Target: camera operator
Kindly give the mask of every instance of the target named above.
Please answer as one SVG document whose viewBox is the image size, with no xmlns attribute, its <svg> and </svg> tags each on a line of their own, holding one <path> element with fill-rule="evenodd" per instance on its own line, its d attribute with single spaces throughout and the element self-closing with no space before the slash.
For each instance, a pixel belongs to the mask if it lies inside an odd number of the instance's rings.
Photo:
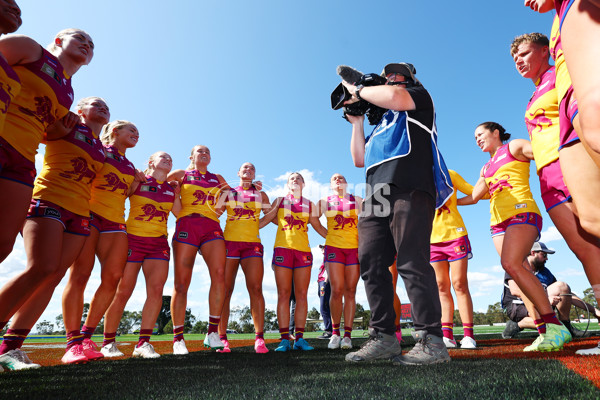
<svg viewBox="0 0 600 400">
<path fill-rule="evenodd" d="M 431 96 L 414 75 L 416 71 L 410 63 L 395 63 L 386 65 L 382 74 L 387 80 L 385 85 L 364 87 L 342 82 L 353 98 L 344 102 L 345 106 L 361 100 L 388 110 L 370 136 L 364 137 L 364 116 L 345 115 L 352 125 L 351 154 L 356 167 L 365 167 L 367 186 L 364 210 L 358 223 L 359 237 L 359 257 L 362 277 L 371 310 L 370 339 L 361 349 L 346 356 L 346 361 L 358 362 L 391 358 L 394 364 L 420 365 L 451 361 L 442 339 L 440 302 L 434 271 L 430 264 L 429 244 L 435 208 L 441 206 L 452 193 L 452 183 L 436 143 L 437 137 L 434 106 Z M 411 304 L 415 330 L 412 334 L 417 342 L 414 348 L 405 355 L 401 355 L 401 348 L 395 334 L 393 299 L 394 293 L 388 267 L 393 264 L 397 252 L 397 270 L 404 281 Z"/>
</svg>

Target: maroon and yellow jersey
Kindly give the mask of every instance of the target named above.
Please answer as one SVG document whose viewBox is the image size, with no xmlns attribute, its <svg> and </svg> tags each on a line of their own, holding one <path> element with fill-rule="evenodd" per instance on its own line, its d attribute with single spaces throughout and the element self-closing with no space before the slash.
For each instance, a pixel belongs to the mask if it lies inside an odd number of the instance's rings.
<svg viewBox="0 0 600 400">
<path fill-rule="evenodd" d="M 183 177 L 181 191 L 181 198 L 182 208 L 178 215 L 178 219 L 191 214 L 197 213 L 218 222 L 219 218 L 216 209 L 218 200 L 221 193 L 221 189 L 217 175 L 208 172 L 202 173 L 197 170 L 188 170 Z"/>
<path fill-rule="evenodd" d="M 151 176 L 146 176 L 147 183 L 140 183 L 134 193 L 129 197 L 130 205 L 130 210 L 126 225 L 128 234 L 145 237 L 154 237 L 167 236 L 167 221 L 175 199 L 175 194 L 173 188 L 166 182 L 160 182 Z"/>
<path fill-rule="evenodd" d="M 437 210 L 434 218 L 430 243 L 440 243 L 459 238 L 468 234 L 463 220 L 458 210 L 457 203 L 457 192 L 459 191 L 467 195 L 471 195 L 474 187 L 467 182 L 456 172 L 452 170 L 448 170 L 454 189 L 452 196 Z"/>
<path fill-rule="evenodd" d="M 327 227 L 328 231 L 325 245 L 339 248 L 350 249 L 358 248 L 358 234 L 357 225 L 359 209 L 358 211 L 355 196 L 348 194 L 343 197 L 336 195 L 329 196 L 326 201 L 326 209 L 324 213 L 327 219 Z"/>
<path fill-rule="evenodd" d="M 49 201 L 62 207 L 78 215 L 89 216 L 92 181 L 103 167 L 105 159 L 104 147 L 98 137 L 90 128 L 83 124 L 78 124 L 70 133 L 61 139 L 47 142 L 44 157 L 43 167 L 36 179 L 32 198 Z"/>
<path fill-rule="evenodd" d="M 529 162 L 516 159 L 510 152 L 508 143 L 499 148 L 491 159 L 484 165 L 484 177 L 489 189 L 490 199 L 491 225 L 496 225 L 518 214 L 525 213 L 534 213 L 541 215 L 530 190 L 529 181 Z"/>
<path fill-rule="evenodd" d="M 224 232 L 224 239 L 228 241 L 247 242 L 255 242 L 260 243 L 259 226 L 260 215 L 262 208 L 262 197 L 261 192 L 257 190 L 252 186 L 248 189 L 244 189 L 241 185 L 229 191 L 226 204 L 227 215 L 226 224 Z"/>
<path fill-rule="evenodd" d="M 4 58 L 4 57 L 0 55 L 0 133 L 3 131 L 7 112 L 11 103 L 19 93 L 21 89 L 21 85 L 19 77 L 13 69 Z"/>
<path fill-rule="evenodd" d="M 104 147 L 106 155 L 105 163 L 94 180 L 91 195 L 90 205 L 91 211 L 113 222 L 124 224 L 125 201 L 127 197 L 129 188 L 134 179 L 136 171 L 134 165 L 122 154 L 113 146 L 106 145 Z"/>
<path fill-rule="evenodd" d="M 40 59 L 34 62 L 13 67 L 21 82 L 21 92 L 11 103 L 6 116 L 5 128 L 1 135 L 7 141 L 21 154 L 31 161 L 35 163 L 35 155 L 40 142 L 47 127 L 66 115 L 73 102 L 73 90 L 71 86 L 71 79 L 66 73 L 57 58 L 43 48 L 43 53 Z"/>
<path fill-rule="evenodd" d="M 308 223 L 311 211 L 311 202 L 303 197 L 299 199 L 290 194 L 283 198 L 279 205 L 277 216 L 278 225 L 274 247 L 286 248 L 306 252 L 311 252 L 308 236 Z"/>
<path fill-rule="evenodd" d="M 562 47 L 560 29 L 560 20 L 557 14 L 554 19 L 551 31 L 550 40 L 550 54 L 554 60 L 555 66 L 556 84 L 557 102 L 560 103 L 567 93 L 572 84 L 569 72 L 566 64 Z"/>
<path fill-rule="evenodd" d="M 558 159 L 559 137 L 560 132 L 559 121 L 559 114 L 557 93 L 555 85 L 556 83 L 555 68 L 553 65 L 542 75 L 536 83 L 536 88 L 527 106 L 525 116 L 525 120 L 531 143 L 536 166 L 538 172 L 545 166 Z"/>
</svg>

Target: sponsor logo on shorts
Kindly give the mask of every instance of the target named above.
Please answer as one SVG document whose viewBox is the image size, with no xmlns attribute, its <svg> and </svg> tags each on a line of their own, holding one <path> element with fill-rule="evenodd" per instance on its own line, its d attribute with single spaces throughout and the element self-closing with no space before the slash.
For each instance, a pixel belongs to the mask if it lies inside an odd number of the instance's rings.
<svg viewBox="0 0 600 400">
<path fill-rule="evenodd" d="M 58 218 L 60 219 L 61 217 L 61 213 L 57 210 L 53 208 L 46 208 L 44 211 L 44 215 L 46 216 Z"/>
<path fill-rule="evenodd" d="M 324 297 L 325 295 L 325 288 L 326 287 L 322 286 L 318 289 L 320 289 L 320 297 Z"/>
<path fill-rule="evenodd" d="M 188 237 L 188 233 L 186 232 L 181 232 L 178 234 L 178 238 L 183 239 L 187 239 Z"/>
<path fill-rule="evenodd" d="M 466 247 L 463 245 L 459 246 L 455 246 L 454 249 L 455 253 L 459 255 L 464 254 L 466 251 Z"/>
<path fill-rule="evenodd" d="M 163 255 L 168 258 L 169 256 L 169 252 L 167 250 L 163 250 Z"/>
<path fill-rule="evenodd" d="M 132 253 L 132 249 L 129 249 L 128 252 L 128 257 L 130 257 Z"/>
<path fill-rule="evenodd" d="M 81 226 L 85 228 L 89 228 L 89 220 L 87 219 L 82 219 L 81 222 Z"/>
<path fill-rule="evenodd" d="M 119 224 L 119 229 L 125 231 L 126 229 L 126 225 L 124 224 Z"/>
<path fill-rule="evenodd" d="M 308 262 L 312 261 L 312 256 L 310 255 L 306 255 L 302 257 L 303 262 Z"/>
<path fill-rule="evenodd" d="M 327 258 L 329 259 L 327 260 L 332 260 L 336 258 L 336 257 L 335 253 L 328 253 Z"/>
<path fill-rule="evenodd" d="M 284 257 L 282 256 L 276 256 L 275 259 L 275 261 L 279 263 L 283 263 L 284 261 Z"/>
<path fill-rule="evenodd" d="M 527 208 L 527 204 L 525 203 L 515 204 L 515 209 L 520 209 Z"/>
<path fill-rule="evenodd" d="M 215 238 L 216 237 L 221 237 L 223 236 L 221 232 L 219 231 L 214 231 Z"/>
</svg>

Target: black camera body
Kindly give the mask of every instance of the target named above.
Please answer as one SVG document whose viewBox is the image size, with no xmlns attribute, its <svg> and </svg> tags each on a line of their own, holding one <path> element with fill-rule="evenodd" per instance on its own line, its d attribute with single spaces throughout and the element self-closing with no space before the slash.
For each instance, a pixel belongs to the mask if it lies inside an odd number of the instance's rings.
<svg viewBox="0 0 600 400">
<path fill-rule="evenodd" d="M 357 102 L 344 106 L 344 102 L 352 98 L 352 95 L 341 82 L 334 90 L 331 95 L 331 101 L 332 109 L 336 110 L 342 108 L 344 112 L 344 119 L 348 115 L 366 115 L 370 125 L 374 125 L 378 124 L 382 116 L 387 110 L 372 104 L 362 99 Z M 362 85 L 366 87 L 371 86 L 376 86 L 385 84 L 387 79 L 375 73 L 363 74 L 351 67 L 345 66 L 339 66 L 337 71 L 343 80 L 357 86 Z"/>
</svg>

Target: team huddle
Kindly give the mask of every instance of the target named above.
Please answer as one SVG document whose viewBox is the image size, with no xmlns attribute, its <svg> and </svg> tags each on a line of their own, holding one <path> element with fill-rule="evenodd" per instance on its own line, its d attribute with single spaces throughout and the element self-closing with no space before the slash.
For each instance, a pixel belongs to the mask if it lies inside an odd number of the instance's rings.
<svg viewBox="0 0 600 400">
<path fill-rule="evenodd" d="M 147 295 L 134 357 L 160 358 L 149 341 L 160 310 L 172 250 L 174 263 L 174 284 L 172 296 L 173 354 L 185 355 L 184 322 L 194 263 L 198 254 L 204 258 L 210 277 L 208 330 L 203 345 L 221 352 L 231 352 L 226 334 L 232 294 L 239 265 L 245 274 L 255 332 L 255 353 L 268 353 L 263 334 L 265 306 L 262 288 L 264 265 L 260 229 L 273 222 L 277 227 L 272 263 L 277 289 L 277 316 L 281 338 L 275 352 L 313 349 L 303 337 L 308 311 L 307 295 L 313 260 L 308 238 L 308 224 L 325 240 L 324 261 L 332 288 L 331 301 L 332 333 L 328 348 L 351 349 L 356 287 L 362 276 L 371 310 L 370 339 L 357 351 L 345 354 L 350 363 L 390 358 L 395 365 L 417 365 L 450 361 L 448 349 L 459 346 L 453 335 L 454 303 L 450 287 L 454 287 L 464 332 L 460 348 L 477 348 L 473 333 L 473 306 L 466 276 L 471 247 L 458 207 L 490 199 L 492 238 L 507 276 L 518 284 L 520 296 L 540 335 L 525 351 L 557 351 L 572 339 L 569 329 L 556 317 L 543 286 L 525 261 L 541 232 L 543 220 L 529 187 L 529 163 L 535 159 L 545 209 L 585 269 L 596 299 L 600 300 L 600 222 L 596 198 L 600 196 L 600 79 L 590 68 L 600 57 L 590 39 L 600 26 L 572 5 L 584 4 L 593 15 L 600 16 L 598 0 L 525 0 L 525 5 L 539 12 L 557 11 L 550 38 L 536 32 L 514 38 L 510 50 L 519 74 L 536 84 L 524 116 L 530 140 L 514 139 L 496 122 L 483 122 L 475 128 L 476 145 L 490 156 L 474 186 L 446 166 L 438 147 L 433 101 L 410 63 L 392 63 L 383 68 L 384 85 L 364 87 L 361 83 L 341 81 L 351 98 L 343 104 L 365 101 L 385 111 L 371 135 L 364 133 L 364 115 L 344 114 L 352 126 L 351 154 L 356 167 L 365 167 L 368 190 L 364 199 L 347 192 L 346 178 L 337 172 L 330 179 L 332 194 L 314 203 L 303 196 L 304 178 L 294 171 L 287 179 L 287 195 L 271 201 L 256 178 L 255 165 L 246 161 L 238 170 L 239 184 L 231 185 L 220 175 L 208 171 L 212 153 L 206 145 L 193 146 L 186 170 L 172 170 L 173 159 L 162 150 L 152 154 L 142 172 L 126 158 L 127 150 L 136 146 L 140 135 L 132 121 L 110 120 L 110 108 L 101 97 L 84 97 L 71 113 L 74 95 L 70 79 L 93 59 L 94 43 L 88 32 L 78 29 L 61 30 L 46 49 L 27 36 L 13 35 L 0 39 L 0 212 L 0 263 L 11 253 L 18 233 L 23 234 L 28 266 L 0 288 L 0 331 L 9 325 L 0 348 L 0 367 L 15 370 L 39 367 L 20 348 L 53 296 L 55 289 L 69 270 L 61 302 L 67 343 L 62 363 L 69 364 L 125 355 L 117 347 L 115 337 L 123 311 L 143 270 Z M 398 275 L 403 278 L 413 310 L 415 348 L 402 355 L 398 302 L 394 300 L 394 286 Z M 0 0 L 0 34 L 14 33 L 21 24 L 20 10 L 14 0 Z M 84 293 L 97 256 L 101 269 L 101 283 L 94 294 L 83 327 Z M 104 317 L 104 339 L 100 348 L 90 339 Z M 42 171 L 35 170 L 35 158 L 40 143 L 46 144 Z M 172 243 L 167 240 L 167 221 L 171 213 L 177 217 Z M 295 295 L 294 336 L 290 336 L 290 295 Z M 600 354 L 598 348 L 577 351 L 581 354 Z M 328 226 L 324 227 L 319 220 L 324 214 Z M 124 218 L 128 198 L 130 214 Z"/>
</svg>

